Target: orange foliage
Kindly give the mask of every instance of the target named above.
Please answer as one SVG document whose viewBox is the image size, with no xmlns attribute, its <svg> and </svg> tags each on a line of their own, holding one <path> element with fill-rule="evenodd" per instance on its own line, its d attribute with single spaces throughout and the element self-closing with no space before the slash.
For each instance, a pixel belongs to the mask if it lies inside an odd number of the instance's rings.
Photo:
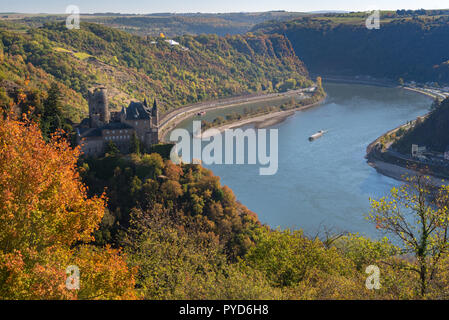
<svg viewBox="0 0 449 320">
<path fill-rule="evenodd" d="M 0 120 L 0 299 L 23 299 L 128 298 L 132 298 L 134 284 L 133 273 L 127 267 L 119 252 L 111 249 L 94 249 L 89 246 L 73 247 L 81 242 L 88 242 L 93 239 L 92 234 L 98 227 L 104 213 L 105 205 L 104 197 L 87 198 L 86 188 L 80 180 L 76 167 L 79 149 L 72 149 L 65 140 L 54 137 L 46 144 L 37 125 L 27 120 L 22 122 L 8 118 Z M 70 264 L 79 266 L 81 273 L 81 290 L 70 291 L 65 287 L 66 269 Z"/>
</svg>

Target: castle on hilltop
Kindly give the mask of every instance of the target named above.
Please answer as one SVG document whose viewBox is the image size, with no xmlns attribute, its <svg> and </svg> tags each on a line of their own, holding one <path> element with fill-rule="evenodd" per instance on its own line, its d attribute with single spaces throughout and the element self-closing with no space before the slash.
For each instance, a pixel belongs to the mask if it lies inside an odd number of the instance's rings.
<svg viewBox="0 0 449 320">
<path fill-rule="evenodd" d="M 155 99 L 152 107 L 148 106 L 146 99 L 142 102 L 132 102 L 126 107 L 122 107 L 121 111 L 117 112 L 110 112 L 108 104 L 107 91 L 106 87 L 97 87 L 89 90 L 88 95 L 89 117 L 84 119 L 76 128 L 77 143 L 81 146 L 83 153 L 90 156 L 100 156 L 105 153 L 106 145 L 113 142 L 122 153 L 129 153 L 132 139 L 134 134 L 140 142 L 142 147 L 147 149 L 159 141 L 158 132 L 158 120 L 159 116 L 157 103 Z"/>
</svg>

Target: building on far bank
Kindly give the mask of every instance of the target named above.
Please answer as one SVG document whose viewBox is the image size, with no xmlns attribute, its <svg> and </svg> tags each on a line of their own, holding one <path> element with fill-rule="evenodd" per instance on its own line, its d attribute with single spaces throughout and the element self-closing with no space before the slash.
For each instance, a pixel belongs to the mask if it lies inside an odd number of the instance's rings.
<svg viewBox="0 0 449 320">
<path fill-rule="evenodd" d="M 139 139 L 141 146 L 148 149 L 152 144 L 157 144 L 159 140 L 158 134 L 158 124 L 159 116 L 157 103 L 155 99 L 152 107 L 148 106 L 146 99 L 142 102 L 132 102 L 126 107 L 122 107 L 122 110 L 118 112 L 110 112 L 107 97 L 107 89 L 104 87 L 98 87 L 90 89 L 88 95 L 89 117 L 82 120 L 80 124 L 76 127 L 77 141 L 85 155 L 94 156 L 102 156 L 105 152 L 105 148 L 108 143 L 113 142 L 122 153 L 129 153 L 131 144 L 134 134 Z"/>
<path fill-rule="evenodd" d="M 414 144 L 412 144 L 412 153 L 411 151 L 412 157 L 418 157 L 423 155 L 427 150 L 426 146 L 421 146 Z"/>
</svg>

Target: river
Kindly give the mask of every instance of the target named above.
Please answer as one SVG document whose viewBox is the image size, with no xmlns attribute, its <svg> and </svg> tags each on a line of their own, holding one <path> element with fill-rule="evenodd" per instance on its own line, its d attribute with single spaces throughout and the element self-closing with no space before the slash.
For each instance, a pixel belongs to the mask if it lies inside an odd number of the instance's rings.
<svg viewBox="0 0 449 320">
<path fill-rule="evenodd" d="M 369 211 L 369 197 L 378 198 L 387 194 L 393 186 L 397 186 L 401 183 L 380 174 L 368 165 L 364 157 L 367 145 L 385 132 L 406 122 L 426 113 L 432 101 L 428 97 L 402 89 L 354 84 L 326 83 L 325 87 L 328 97 L 322 105 L 308 110 L 297 112 L 285 121 L 270 127 L 278 129 L 279 139 L 279 169 L 274 176 L 259 176 L 259 165 L 214 165 L 206 166 L 221 178 L 222 184 L 228 185 L 234 192 L 238 200 L 257 214 L 261 222 L 274 227 L 301 229 L 308 235 L 314 235 L 325 229 L 330 229 L 334 232 L 346 231 L 359 233 L 376 238 L 381 236 L 364 217 Z M 226 115 L 239 109 L 221 109 L 209 113 L 205 116 L 210 120 L 219 115 Z M 313 142 L 308 142 L 308 137 L 319 130 L 329 130 L 323 137 Z M 191 119 L 183 122 L 178 127 L 191 128 Z"/>
</svg>

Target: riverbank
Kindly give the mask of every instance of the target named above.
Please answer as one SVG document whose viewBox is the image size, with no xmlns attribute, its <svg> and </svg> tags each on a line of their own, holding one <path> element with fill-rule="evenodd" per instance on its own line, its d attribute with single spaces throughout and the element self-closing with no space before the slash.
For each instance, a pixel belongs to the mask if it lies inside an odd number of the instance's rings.
<svg viewBox="0 0 449 320">
<path fill-rule="evenodd" d="M 416 171 L 397 165 L 379 160 L 375 160 L 374 162 L 368 162 L 369 165 L 376 169 L 377 172 L 381 174 L 400 181 L 405 181 L 405 178 L 415 175 Z M 431 184 L 435 186 L 447 185 L 447 179 L 442 178 L 433 176 L 429 176 Z"/>
<path fill-rule="evenodd" d="M 280 93 L 273 93 L 243 96 L 233 97 L 214 101 L 204 102 L 184 107 L 173 111 L 163 116 L 160 122 L 159 130 L 160 140 L 165 142 L 167 134 L 183 121 L 194 116 L 198 113 L 204 111 L 209 111 L 243 105 L 249 103 L 255 103 L 288 98 L 300 95 L 308 91 L 312 88 L 304 88 Z"/>
<path fill-rule="evenodd" d="M 201 135 L 202 138 L 206 138 L 214 135 L 217 131 L 222 132 L 228 129 L 236 128 L 244 126 L 244 125 L 253 124 L 258 128 L 263 128 L 271 126 L 280 123 L 284 121 L 288 118 L 293 115 L 298 111 L 302 111 L 319 105 L 323 103 L 326 97 L 325 95 L 318 101 L 311 104 L 288 110 L 282 111 L 260 115 L 256 115 L 252 117 L 236 121 L 220 126 L 212 128 L 215 129 L 213 132 L 208 133 L 207 130 Z"/>
<path fill-rule="evenodd" d="M 445 179 L 449 178 L 448 170 L 440 165 L 439 166 L 428 162 L 424 162 L 407 155 L 401 154 L 396 151 L 390 149 L 393 142 L 390 137 L 402 129 L 408 130 L 411 124 L 407 123 L 408 124 L 403 124 L 385 133 L 369 144 L 366 150 L 366 157 L 368 164 L 374 168 L 380 173 L 398 180 L 404 180 L 404 175 L 414 175 L 418 172 L 415 170 L 410 169 L 410 167 L 428 171 L 433 183 L 436 185 L 441 185 Z M 429 97 L 433 99 L 440 98 L 437 94 L 416 88 L 401 86 L 398 88 L 400 88 L 418 93 Z M 424 118 L 428 116 L 428 114 L 417 118 Z"/>
<path fill-rule="evenodd" d="M 197 113 L 204 111 L 208 111 L 226 108 L 252 102 L 253 103 L 286 97 L 298 95 L 310 88 L 305 88 L 279 93 L 263 93 L 237 96 L 211 101 L 202 102 L 187 106 L 171 111 L 163 116 L 160 121 L 159 130 L 160 140 L 165 141 L 166 135 L 180 123 L 185 120 L 193 116 Z"/>
<path fill-rule="evenodd" d="M 394 87 L 401 88 L 406 90 L 416 92 L 425 95 L 434 99 L 436 98 L 443 99 L 449 96 L 449 92 L 445 92 L 438 88 L 432 87 L 424 87 L 422 88 L 414 86 L 405 85 L 401 85 L 394 81 L 387 79 L 377 79 L 377 78 L 358 76 L 360 77 L 340 76 L 334 76 L 330 75 L 328 76 L 322 76 L 323 81 L 339 83 L 358 84 L 378 86 L 385 87 Z"/>
<path fill-rule="evenodd" d="M 213 136 L 218 132 L 222 132 L 228 129 L 237 128 L 249 124 L 256 124 L 256 128 L 261 128 L 269 126 L 274 125 L 281 122 L 286 120 L 288 117 L 292 116 L 295 112 L 294 110 L 282 111 L 266 114 L 232 122 L 218 127 L 209 128 L 215 130 L 207 130 L 201 134 L 201 138 L 207 138 Z"/>
<path fill-rule="evenodd" d="M 322 76 L 322 80 L 326 82 L 342 83 L 353 84 L 357 84 L 377 86 L 386 87 L 398 87 L 398 84 L 390 80 L 386 79 L 379 79 L 368 77 L 359 76 L 361 77 L 344 76 L 325 75 L 323 75 L 325 76 Z M 311 75 L 312 78 L 316 75 Z"/>
<path fill-rule="evenodd" d="M 402 86 L 403 89 L 419 93 L 425 95 L 434 99 L 444 99 L 447 97 L 444 93 L 440 92 L 432 92 L 428 91 L 429 89 L 424 89 L 413 87 L 406 86 Z M 436 91 L 435 90 L 437 89 L 430 89 Z"/>
</svg>

